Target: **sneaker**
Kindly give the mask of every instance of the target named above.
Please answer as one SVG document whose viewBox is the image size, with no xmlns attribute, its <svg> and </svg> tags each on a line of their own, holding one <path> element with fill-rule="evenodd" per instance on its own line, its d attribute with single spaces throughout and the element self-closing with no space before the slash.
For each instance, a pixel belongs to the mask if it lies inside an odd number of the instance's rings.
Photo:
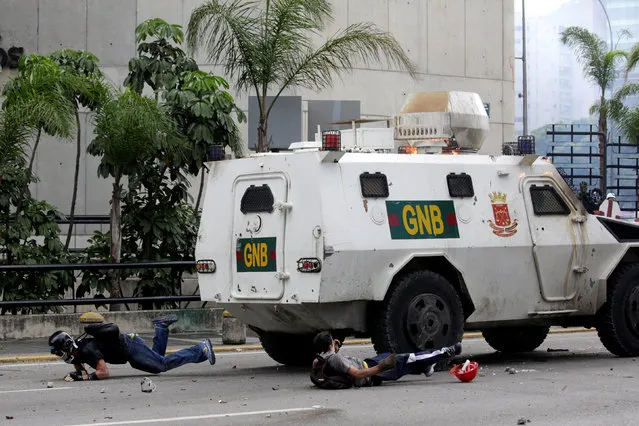
<svg viewBox="0 0 639 426">
<path fill-rule="evenodd" d="M 442 349 L 451 358 L 462 353 L 462 346 L 460 342 L 459 342 L 454 345 Z"/>
<path fill-rule="evenodd" d="M 426 377 L 430 377 L 434 374 L 435 370 L 435 364 L 430 364 L 426 369 L 424 372 L 424 373 Z"/>
<path fill-rule="evenodd" d="M 177 322 L 178 318 L 176 314 L 172 314 L 170 315 L 162 316 L 152 320 L 152 323 L 156 326 L 161 326 L 167 328 L 172 324 L 176 322 Z"/>
<path fill-rule="evenodd" d="M 203 351 L 205 355 L 206 355 L 208 360 L 211 365 L 215 365 L 216 359 L 212 346 L 210 339 L 206 339 L 202 341 Z"/>
</svg>

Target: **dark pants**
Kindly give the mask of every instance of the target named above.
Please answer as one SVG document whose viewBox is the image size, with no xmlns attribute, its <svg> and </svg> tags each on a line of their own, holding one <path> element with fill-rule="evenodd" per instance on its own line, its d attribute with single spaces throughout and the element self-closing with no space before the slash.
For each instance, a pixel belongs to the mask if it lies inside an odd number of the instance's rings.
<svg viewBox="0 0 639 426">
<path fill-rule="evenodd" d="M 152 349 L 147 346 L 144 340 L 135 333 L 129 333 L 124 335 L 124 339 L 128 348 L 129 362 L 132 367 L 139 370 L 154 374 L 165 372 L 189 363 L 199 363 L 207 360 L 208 358 L 204 352 L 201 344 L 195 345 L 165 356 L 169 333 L 168 328 L 161 325 L 156 325 Z"/>
<path fill-rule="evenodd" d="M 406 375 L 422 375 L 429 367 L 429 366 L 449 357 L 447 353 L 442 350 L 437 350 L 433 351 L 428 351 L 413 353 L 396 354 L 397 362 L 395 368 L 381 373 L 375 376 L 385 381 L 389 381 L 396 380 Z M 364 359 L 369 367 L 375 366 L 382 360 L 389 356 L 391 353 L 383 353 L 372 358 Z"/>
</svg>

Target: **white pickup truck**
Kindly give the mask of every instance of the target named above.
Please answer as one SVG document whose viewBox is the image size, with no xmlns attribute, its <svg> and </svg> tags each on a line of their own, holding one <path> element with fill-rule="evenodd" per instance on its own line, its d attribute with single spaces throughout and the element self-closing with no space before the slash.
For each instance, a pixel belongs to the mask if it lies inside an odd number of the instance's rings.
<svg viewBox="0 0 639 426">
<path fill-rule="evenodd" d="M 389 128 L 321 132 L 322 143 L 295 144 L 290 152 L 257 154 L 241 159 L 211 162 L 196 250 L 197 269 L 202 300 L 217 302 L 258 333 L 266 352 L 279 363 L 307 366 L 313 355 L 311 339 L 318 330 L 329 329 L 339 336 L 371 336 L 376 350 L 410 352 L 449 345 L 460 339 L 464 331 L 480 330 L 491 347 L 504 352 L 532 351 L 542 343 L 552 325 L 596 327 L 604 346 L 618 356 L 639 356 L 639 226 L 623 220 L 589 215 L 551 163 L 535 155 L 480 155 L 475 152 L 482 145 L 489 123 L 478 94 L 459 92 L 413 94 Z"/>
</svg>

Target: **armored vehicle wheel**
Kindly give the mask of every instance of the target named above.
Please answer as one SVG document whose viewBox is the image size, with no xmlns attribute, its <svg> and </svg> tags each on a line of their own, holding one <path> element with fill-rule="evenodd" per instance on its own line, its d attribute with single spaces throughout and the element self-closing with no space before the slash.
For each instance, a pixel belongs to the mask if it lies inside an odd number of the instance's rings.
<svg viewBox="0 0 639 426">
<path fill-rule="evenodd" d="M 531 352 L 541 345 L 549 333 L 549 327 L 541 326 L 531 326 L 529 327 L 514 327 L 487 329 L 482 331 L 483 336 L 489 345 L 496 350 L 506 353 Z"/>
<path fill-rule="evenodd" d="M 259 336 L 262 345 L 266 353 L 274 360 L 285 365 L 311 367 L 315 354 L 312 342 L 315 335 L 300 335 L 283 333 L 267 332 L 262 332 Z"/>
<path fill-rule="evenodd" d="M 461 340 L 463 333 L 464 316 L 461 301 L 456 291 L 444 277 L 430 271 L 417 271 L 404 276 L 399 283 L 387 296 L 377 318 L 377 322 L 372 334 L 375 349 L 378 353 L 385 352 L 394 352 L 401 353 L 435 349 L 452 345 Z"/>
<path fill-rule="evenodd" d="M 629 356 L 639 356 L 639 264 L 631 264 L 620 269 L 609 282 L 607 300 L 598 313 L 597 331 L 602 344 L 613 354 L 624 357 Z"/>
</svg>

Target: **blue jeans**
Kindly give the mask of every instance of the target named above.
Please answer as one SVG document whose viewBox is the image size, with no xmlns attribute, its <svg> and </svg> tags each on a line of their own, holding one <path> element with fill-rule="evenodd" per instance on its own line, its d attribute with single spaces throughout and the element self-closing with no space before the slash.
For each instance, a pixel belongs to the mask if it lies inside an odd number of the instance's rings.
<svg viewBox="0 0 639 426">
<path fill-rule="evenodd" d="M 449 355 L 442 350 L 437 350 L 433 351 L 426 351 L 414 353 L 397 354 L 396 357 L 397 362 L 395 368 L 378 374 L 374 377 L 378 377 L 385 381 L 389 381 L 396 380 L 406 375 L 420 375 L 424 373 L 429 366 L 449 357 Z M 382 360 L 389 356 L 391 353 L 383 353 L 372 358 L 364 359 L 369 367 L 375 366 Z"/>
<path fill-rule="evenodd" d="M 147 346 L 144 340 L 135 333 L 130 333 L 124 334 L 124 339 L 128 348 L 129 362 L 132 367 L 139 370 L 154 374 L 165 372 L 189 363 L 199 363 L 208 360 L 201 344 L 195 345 L 181 350 L 166 356 L 165 355 L 169 332 L 167 327 L 156 325 L 152 349 Z"/>
</svg>

